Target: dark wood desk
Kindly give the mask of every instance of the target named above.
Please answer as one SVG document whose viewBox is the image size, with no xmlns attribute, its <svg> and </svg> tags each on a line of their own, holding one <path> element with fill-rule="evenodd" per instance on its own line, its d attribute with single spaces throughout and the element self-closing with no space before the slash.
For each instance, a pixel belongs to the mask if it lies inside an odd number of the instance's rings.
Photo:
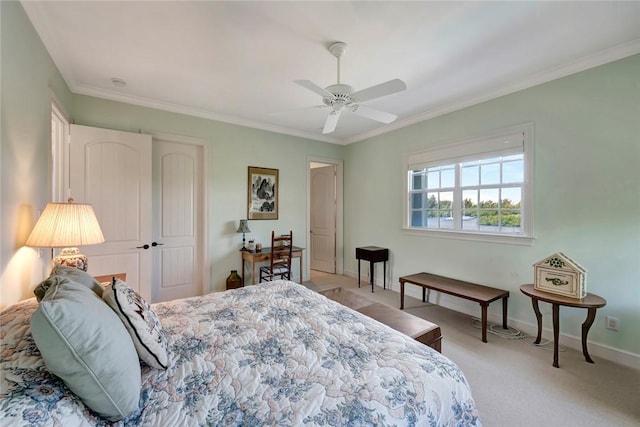
<svg viewBox="0 0 640 427">
<path fill-rule="evenodd" d="M 538 301 L 544 301 L 552 304 L 554 344 L 553 352 L 554 352 L 553 366 L 558 368 L 559 316 L 559 307 L 564 306 L 580 308 L 586 308 L 588 312 L 586 320 L 582 325 L 582 347 L 585 360 L 589 363 L 594 363 L 589 354 L 587 348 L 587 337 L 589 330 L 595 319 L 597 309 L 606 305 L 606 300 L 596 295 L 588 293 L 584 298 L 577 299 L 542 291 L 535 289 L 533 284 L 527 284 L 520 287 L 521 292 L 531 298 L 534 311 L 536 316 L 538 329 L 537 337 L 534 343 L 538 345 L 541 341 L 542 329 L 542 315 L 539 309 Z"/>
<path fill-rule="evenodd" d="M 255 269 L 256 263 L 265 262 L 269 261 L 271 256 L 271 247 L 266 247 L 259 251 L 241 251 L 241 256 L 242 268 L 241 273 L 243 281 L 243 286 L 246 285 L 245 276 L 245 260 L 249 265 L 249 270 L 251 274 L 251 284 L 255 286 L 257 277 Z M 292 246 L 292 258 L 299 258 L 300 274 L 300 279 L 299 283 L 302 283 L 303 279 L 303 252 L 304 248 L 295 246 Z M 292 276 L 291 280 L 293 280 Z"/>
<path fill-rule="evenodd" d="M 362 247 L 356 248 L 356 258 L 358 261 L 358 287 L 360 287 L 360 263 L 361 259 L 369 261 L 370 265 L 370 280 L 373 293 L 374 291 L 374 264 L 377 262 L 383 262 L 384 268 L 383 289 L 386 289 L 386 262 L 388 261 L 389 253 L 388 249 L 375 246 L 368 246 L 366 247 Z"/>
</svg>

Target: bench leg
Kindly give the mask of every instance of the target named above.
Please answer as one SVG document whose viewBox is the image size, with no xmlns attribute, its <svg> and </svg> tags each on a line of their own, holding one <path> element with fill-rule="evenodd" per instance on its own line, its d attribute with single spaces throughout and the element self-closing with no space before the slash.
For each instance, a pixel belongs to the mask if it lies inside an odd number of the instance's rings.
<svg viewBox="0 0 640 427">
<path fill-rule="evenodd" d="M 507 305 L 508 307 L 507 301 L 507 297 L 503 297 L 505 298 L 502 298 L 503 308 L 503 329 L 508 329 L 507 322 Z"/>
<path fill-rule="evenodd" d="M 488 327 L 487 314 L 488 304 L 481 304 L 482 319 L 482 342 L 487 343 L 487 325 Z"/>
<path fill-rule="evenodd" d="M 404 287 L 405 283 L 402 281 L 400 281 L 400 309 L 402 310 L 404 307 Z"/>
</svg>

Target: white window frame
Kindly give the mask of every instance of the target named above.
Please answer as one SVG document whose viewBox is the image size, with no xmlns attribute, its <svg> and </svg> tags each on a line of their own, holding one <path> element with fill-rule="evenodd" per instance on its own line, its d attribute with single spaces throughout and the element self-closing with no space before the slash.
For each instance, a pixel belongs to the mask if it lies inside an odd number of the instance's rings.
<svg viewBox="0 0 640 427">
<path fill-rule="evenodd" d="M 458 140 L 432 148 L 406 153 L 403 157 L 403 227 L 403 234 L 422 236 L 522 245 L 530 245 L 534 242 L 533 217 L 533 163 L 534 159 L 533 146 L 533 123 L 526 123 L 519 125 L 494 131 L 483 135 Z M 522 220 L 521 227 L 521 234 L 497 233 L 457 229 L 431 229 L 410 227 L 410 172 L 424 165 L 459 163 L 470 159 L 482 152 L 486 152 L 499 154 L 503 138 L 519 133 L 523 135 L 522 147 L 523 157 L 523 175 L 521 209 Z M 460 186 L 458 181 L 455 186 Z"/>
</svg>

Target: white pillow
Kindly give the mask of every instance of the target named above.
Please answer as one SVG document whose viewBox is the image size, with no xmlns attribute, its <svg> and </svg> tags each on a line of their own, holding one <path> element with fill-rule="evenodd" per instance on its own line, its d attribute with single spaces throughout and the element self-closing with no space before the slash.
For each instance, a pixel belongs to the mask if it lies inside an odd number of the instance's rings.
<svg viewBox="0 0 640 427">
<path fill-rule="evenodd" d="M 102 295 L 103 300 L 113 309 L 123 322 L 132 339 L 140 359 L 150 366 L 159 369 L 166 369 L 168 365 L 167 340 L 160 321 L 156 314 L 145 300 L 124 282 L 114 277 L 113 282 L 107 286 Z"/>
<path fill-rule="evenodd" d="M 58 284 L 47 291 L 31 319 L 31 333 L 49 371 L 63 380 L 68 387 L 90 408 L 109 420 L 116 421 L 126 417 L 138 409 L 140 396 L 141 380 L 140 364 L 132 340 L 116 315 L 96 294 L 84 285 L 74 282 L 67 278 L 61 278 Z"/>
</svg>

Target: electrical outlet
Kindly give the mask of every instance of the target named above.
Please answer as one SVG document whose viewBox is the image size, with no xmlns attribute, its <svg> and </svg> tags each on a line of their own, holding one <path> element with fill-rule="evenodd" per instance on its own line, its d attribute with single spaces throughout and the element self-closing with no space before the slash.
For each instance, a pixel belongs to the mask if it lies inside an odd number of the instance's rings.
<svg viewBox="0 0 640 427">
<path fill-rule="evenodd" d="M 610 316 L 606 316 L 606 328 L 611 330 L 618 331 L 619 329 L 619 319 L 615 317 Z"/>
</svg>

